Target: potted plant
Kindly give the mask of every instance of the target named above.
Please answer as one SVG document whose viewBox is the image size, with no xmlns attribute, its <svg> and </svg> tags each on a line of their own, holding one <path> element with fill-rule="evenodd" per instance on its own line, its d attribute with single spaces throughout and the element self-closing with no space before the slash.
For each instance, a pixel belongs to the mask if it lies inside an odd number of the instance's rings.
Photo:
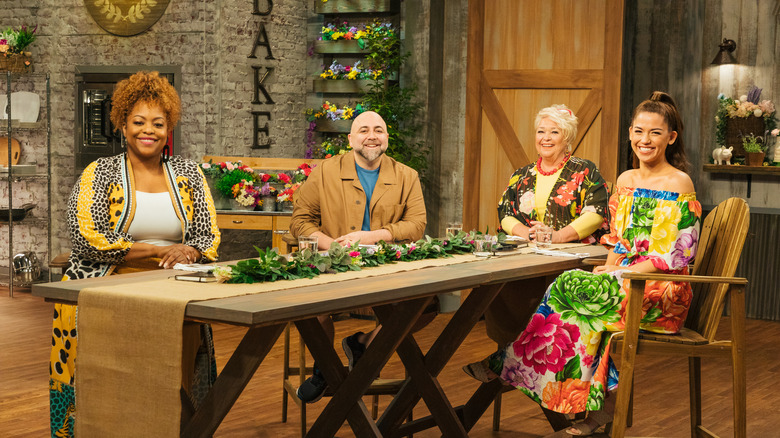
<svg viewBox="0 0 780 438">
<path fill-rule="evenodd" d="M 252 181 L 243 180 L 240 182 L 235 184 L 231 189 L 233 197 L 231 201 L 233 204 L 235 210 L 244 210 L 253 211 L 258 203 L 259 194 L 257 189 L 254 186 Z"/>
<path fill-rule="evenodd" d="M 216 210 L 231 210 L 231 205 L 230 200 L 233 199 L 231 191 L 232 185 L 228 186 L 226 182 L 224 190 L 220 191 L 217 186 L 222 177 L 236 169 L 242 170 L 246 173 L 253 173 L 252 169 L 247 166 L 243 166 L 240 162 L 235 163 L 229 162 L 221 162 L 215 163 L 210 160 L 200 165 L 202 171 L 207 180 L 208 185 L 210 189 Z M 240 177 L 232 180 L 232 184 L 240 181 Z M 246 177 L 242 172 L 241 177 Z"/>
<path fill-rule="evenodd" d="M 761 133 L 774 130 L 777 126 L 776 111 L 775 105 L 769 100 L 760 100 L 761 89 L 753 86 L 747 94 L 734 99 L 721 94 L 718 97 L 718 108 L 715 118 L 716 141 L 718 146 L 733 147 L 733 157 L 738 158 L 745 157 L 746 153 L 742 146 L 743 140 L 748 133 Z"/>
<path fill-rule="evenodd" d="M 37 26 L 29 31 L 26 26 L 22 26 L 19 30 L 14 30 L 10 27 L 0 33 L 0 71 L 22 72 L 29 71 L 32 66 L 31 52 L 25 50 L 36 40 L 36 34 Z"/>
<path fill-rule="evenodd" d="M 261 203 L 262 211 L 267 212 L 272 212 L 276 210 L 277 189 L 272 186 L 268 181 L 259 189 L 259 195 L 261 199 Z"/>
<path fill-rule="evenodd" d="M 746 161 L 748 166 L 762 166 L 765 154 L 764 141 L 763 137 L 752 134 L 743 137 L 742 144 L 744 150 L 746 154 Z"/>
</svg>

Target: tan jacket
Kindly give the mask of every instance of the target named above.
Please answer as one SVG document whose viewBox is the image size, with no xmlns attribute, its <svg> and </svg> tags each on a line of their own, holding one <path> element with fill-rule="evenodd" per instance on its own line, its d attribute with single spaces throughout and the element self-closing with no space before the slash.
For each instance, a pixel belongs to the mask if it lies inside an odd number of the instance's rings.
<svg viewBox="0 0 780 438">
<path fill-rule="evenodd" d="M 295 194 L 295 204 L 290 227 L 293 238 L 319 231 L 333 238 L 361 230 L 365 208 L 366 197 L 358 178 L 355 166 L 354 151 L 337 156 L 324 161 L 314 169 L 306 181 Z M 385 228 L 392 234 L 394 241 L 415 241 L 422 238 L 426 224 L 426 212 L 420 183 L 417 172 L 409 167 L 383 154 L 381 159 L 379 175 L 372 196 L 370 208 L 371 220 L 371 231 Z"/>
</svg>

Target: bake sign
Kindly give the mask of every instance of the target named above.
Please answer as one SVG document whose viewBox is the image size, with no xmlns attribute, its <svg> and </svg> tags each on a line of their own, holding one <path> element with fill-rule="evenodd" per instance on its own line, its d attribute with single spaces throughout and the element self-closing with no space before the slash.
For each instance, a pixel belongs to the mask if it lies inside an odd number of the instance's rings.
<svg viewBox="0 0 780 438">
<path fill-rule="evenodd" d="M 252 105 L 274 105 L 275 103 L 266 88 L 265 81 L 275 68 L 260 64 L 252 64 L 253 76 L 253 94 Z M 269 126 L 267 122 L 271 120 L 271 112 L 267 110 L 256 110 L 252 109 L 253 130 L 252 134 L 253 140 L 252 149 L 270 148 L 271 144 L 269 133 Z M 265 51 L 264 60 L 274 60 L 269 40 L 265 28 L 265 23 L 261 22 L 258 28 L 255 40 L 248 58 L 253 59 L 258 59 L 257 53 Z M 260 9 L 260 0 L 253 0 L 253 15 L 264 16 L 269 16 L 273 8 L 273 0 L 265 0 L 265 9 Z"/>
<path fill-rule="evenodd" d="M 160 19 L 169 4 L 169 0 L 84 0 L 85 7 L 97 24 L 106 31 L 112 34 L 120 36 L 131 36 L 139 34 L 147 30 Z"/>
</svg>

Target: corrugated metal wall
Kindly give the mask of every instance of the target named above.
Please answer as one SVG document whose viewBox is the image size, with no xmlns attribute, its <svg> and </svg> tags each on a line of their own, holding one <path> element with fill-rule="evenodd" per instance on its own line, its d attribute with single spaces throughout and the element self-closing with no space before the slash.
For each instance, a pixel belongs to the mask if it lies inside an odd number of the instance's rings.
<svg viewBox="0 0 780 438">
<path fill-rule="evenodd" d="M 749 318 L 780 320 L 780 215 L 774 214 L 760 214 L 750 213 L 750 227 L 741 258 L 735 275 L 747 278 L 749 282 L 746 293 L 746 313 Z"/>
</svg>

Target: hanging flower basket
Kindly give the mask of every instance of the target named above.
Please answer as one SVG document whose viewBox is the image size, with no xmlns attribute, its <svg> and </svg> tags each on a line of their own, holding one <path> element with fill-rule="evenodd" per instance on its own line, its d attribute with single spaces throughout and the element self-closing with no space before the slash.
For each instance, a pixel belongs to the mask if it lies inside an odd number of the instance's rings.
<svg viewBox="0 0 780 438">
<path fill-rule="evenodd" d="M 24 73 L 33 71 L 32 62 L 32 57 L 24 54 L 12 54 L 0 56 L 0 71 L 5 72 Z"/>
</svg>

